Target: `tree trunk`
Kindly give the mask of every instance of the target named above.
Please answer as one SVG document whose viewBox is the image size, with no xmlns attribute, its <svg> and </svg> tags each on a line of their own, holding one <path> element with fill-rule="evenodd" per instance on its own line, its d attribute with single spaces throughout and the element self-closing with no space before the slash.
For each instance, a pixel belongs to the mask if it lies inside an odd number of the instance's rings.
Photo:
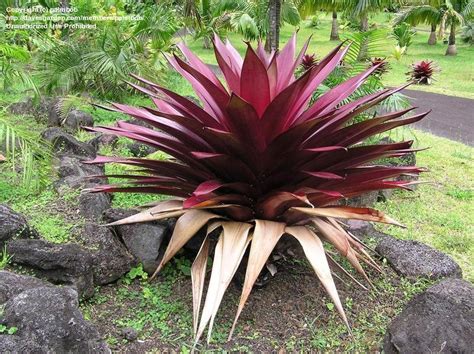
<svg viewBox="0 0 474 354">
<path fill-rule="evenodd" d="M 280 23 L 281 0 L 269 0 L 269 30 L 267 34 L 265 45 L 265 50 L 268 52 L 277 51 L 279 48 Z"/>
<path fill-rule="evenodd" d="M 441 21 L 439 30 L 438 34 L 438 38 L 439 40 L 443 40 L 445 33 L 446 22 L 446 18 L 443 16 Z"/>
<path fill-rule="evenodd" d="M 428 40 L 428 44 L 431 45 L 435 45 L 437 41 L 436 34 L 436 24 L 431 24 L 431 30 L 430 35 Z"/>
<path fill-rule="evenodd" d="M 368 31 L 369 27 L 368 19 L 368 15 L 365 11 L 362 15 L 361 13 L 361 31 L 364 32 Z"/>
<path fill-rule="evenodd" d="M 338 30 L 339 29 L 338 25 L 337 16 L 337 12 L 335 11 L 333 11 L 332 16 L 332 25 L 331 29 L 330 40 L 340 40 Z"/>
<path fill-rule="evenodd" d="M 448 46 L 446 53 L 446 55 L 456 55 L 457 53 L 456 44 L 456 40 L 455 36 L 456 26 L 454 22 L 454 20 L 450 28 L 450 32 Z"/>
<path fill-rule="evenodd" d="M 368 45 L 367 39 L 364 39 L 361 43 L 361 44 L 357 59 L 359 61 L 363 61 L 367 59 Z M 364 12 L 361 16 L 361 32 L 367 32 L 369 28 L 368 23 L 368 14 Z"/>
</svg>

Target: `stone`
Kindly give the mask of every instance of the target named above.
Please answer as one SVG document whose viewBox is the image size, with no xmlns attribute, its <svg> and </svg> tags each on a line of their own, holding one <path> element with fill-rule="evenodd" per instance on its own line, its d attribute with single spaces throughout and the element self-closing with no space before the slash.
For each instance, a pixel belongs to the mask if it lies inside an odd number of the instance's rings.
<svg viewBox="0 0 474 354">
<path fill-rule="evenodd" d="M 147 273 L 152 274 L 158 265 L 160 254 L 160 246 L 169 234 L 169 228 L 167 222 L 153 222 L 151 223 L 141 223 L 116 226 L 114 228 L 131 254 L 136 257 L 137 261 L 143 265 L 143 268 Z M 109 209 L 104 214 L 104 218 L 107 222 L 111 222 L 119 220 L 137 213 L 137 211 L 120 209 Z"/>
<path fill-rule="evenodd" d="M 462 271 L 458 264 L 449 256 L 429 246 L 417 241 L 405 240 L 401 240 L 387 236 L 382 239 L 376 246 L 376 251 L 387 260 L 392 267 L 397 273 L 406 277 L 413 278 L 423 277 L 433 279 L 437 279 L 447 277 L 462 277 Z"/>
<path fill-rule="evenodd" d="M 55 102 L 49 106 L 48 111 L 48 115 L 47 126 L 50 127 L 58 127 L 61 125 L 61 121 L 62 121 L 60 109 L 58 104 L 60 100 L 56 100 L 56 102 Z"/>
<path fill-rule="evenodd" d="M 149 155 L 157 151 L 157 149 L 146 144 L 145 144 L 138 142 L 135 142 L 128 144 L 127 147 L 131 154 L 136 157 L 144 157 Z"/>
<path fill-rule="evenodd" d="M 92 176 L 99 176 L 104 174 L 104 167 L 99 165 L 85 164 L 81 162 L 79 158 L 72 156 L 61 156 L 58 161 L 57 168 L 57 173 L 59 178 L 54 184 L 55 189 L 61 194 L 61 191 L 72 189 L 80 189 L 94 186 L 98 184 L 108 183 L 106 178 L 89 177 Z"/>
<path fill-rule="evenodd" d="M 95 137 L 88 141 L 88 144 L 92 145 L 96 150 L 97 151 L 102 146 L 110 146 L 114 148 L 118 140 L 117 136 L 111 134 L 107 134 L 97 133 Z"/>
<path fill-rule="evenodd" d="M 72 286 L 77 290 L 81 297 L 86 299 L 92 297 L 94 293 L 93 260 L 91 253 L 76 244 L 55 244 L 42 240 L 12 240 L 7 245 L 7 251 L 12 257 L 12 262 L 26 266 L 32 269 L 38 276 L 43 277 L 55 284 L 63 284 Z"/>
<path fill-rule="evenodd" d="M 109 195 L 105 193 L 94 193 L 82 192 L 79 197 L 79 210 L 82 216 L 88 219 L 93 220 L 101 220 L 103 212 L 111 207 L 111 199 Z"/>
<path fill-rule="evenodd" d="M 0 335 L 0 347 L 2 353 L 14 353 L 43 354 L 48 354 L 48 350 L 33 342 L 34 341 L 26 340 L 20 336 L 14 335 Z"/>
<path fill-rule="evenodd" d="M 342 202 L 342 205 L 344 205 L 356 207 L 373 207 L 374 205 L 377 201 L 379 192 L 377 191 L 370 191 L 372 192 L 365 193 L 359 196 L 350 198 Z"/>
<path fill-rule="evenodd" d="M 25 100 L 11 104 L 8 109 L 9 109 L 10 113 L 17 115 L 32 115 L 37 119 L 35 120 L 41 121 L 48 116 L 48 113 L 51 107 L 57 103 L 58 100 L 47 97 L 42 96 L 39 100 L 36 100 L 32 97 L 27 97 Z"/>
<path fill-rule="evenodd" d="M 133 328 L 129 327 L 125 327 L 127 328 L 123 328 L 121 332 L 121 336 L 129 342 L 134 341 L 138 338 L 138 331 Z"/>
<path fill-rule="evenodd" d="M 386 234 L 375 229 L 374 225 L 371 223 L 366 221 L 360 220 L 348 219 L 350 220 L 345 220 L 347 227 L 347 231 L 351 232 L 353 235 L 362 240 L 368 238 L 375 239 L 379 241 L 385 237 L 391 237 Z"/>
<path fill-rule="evenodd" d="M 474 336 L 474 287 L 467 281 L 459 279 L 446 279 L 411 299 L 404 309 L 390 324 L 384 342 L 383 351 L 388 354 L 395 353 L 471 353 L 473 348 L 472 343 Z"/>
<path fill-rule="evenodd" d="M 45 287 L 27 290 L 11 299 L 5 304 L 4 317 L 8 327 L 18 327 L 16 335 L 26 341 L 31 341 L 51 353 L 110 353 L 109 349 L 94 326 L 85 320 L 78 308 L 78 296 L 76 290 L 66 287 Z"/>
<path fill-rule="evenodd" d="M 4 248 L 3 247 L 3 243 L 13 238 L 38 238 L 39 236 L 36 230 L 30 227 L 25 217 L 19 213 L 16 212 L 5 204 L 0 204 L 0 247 Z"/>
<path fill-rule="evenodd" d="M 23 275 L 18 274 L 6 271 L 0 271 L 0 305 L 4 303 L 13 297 L 26 290 L 39 287 L 44 287 L 52 285 L 44 281 L 34 277 Z"/>
<path fill-rule="evenodd" d="M 127 273 L 136 263 L 135 259 L 127 250 L 117 237 L 109 228 L 100 226 L 92 223 L 88 223 L 84 227 L 79 238 L 85 247 L 91 251 L 93 258 L 93 265 L 94 283 L 97 285 L 103 285 L 108 284 L 117 280 L 123 275 Z"/>
<path fill-rule="evenodd" d="M 63 125 L 66 130 L 73 132 L 77 131 L 83 127 L 89 127 L 94 125 L 94 120 L 91 114 L 83 111 L 77 110 L 71 110 L 66 116 L 63 122 Z"/>
<path fill-rule="evenodd" d="M 94 147 L 88 144 L 79 141 L 71 135 L 63 131 L 59 128 L 55 127 L 50 127 L 52 128 L 48 128 L 42 132 L 41 136 L 44 140 L 48 141 L 52 144 L 54 153 L 57 155 L 74 155 L 86 159 L 91 159 L 95 158 L 96 154 Z"/>
</svg>

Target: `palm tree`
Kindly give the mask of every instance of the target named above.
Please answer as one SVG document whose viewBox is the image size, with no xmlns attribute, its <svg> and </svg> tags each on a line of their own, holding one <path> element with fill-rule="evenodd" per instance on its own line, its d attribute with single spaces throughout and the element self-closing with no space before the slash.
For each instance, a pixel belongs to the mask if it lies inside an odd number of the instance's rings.
<svg viewBox="0 0 474 354">
<path fill-rule="evenodd" d="M 230 23 L 232 28 L 242 34 L 246 40 L 265 39 L 265 48 L 267 51 L 278 50 L 279 46 L 279 35 L 281 26 L 284 22 L 294 26 L 299 24 L 301 19 L 296 0 L 237 0 L 235 1 L 230 1 L 238 7 L 230 14 Z M 224 4 L 229 1 L 223 1 Z"/>
<path fill-rule="evenodd" d="M 446 22 L 450 27 L 450 33 L 448 41 L 448 47 L 446 51 L 446 55 L 457 55 L 456 40 L 456 30 L 458 26 L 463 24 L 465 19 L 472 17 L 474 14 L 474 0 L 445 0 L 446 12 L 445 11 Z"/>
<path fill-rule="evenodd" d="M 441 23 L 444 16 L 444 9 L 442 6 L 442 0 L 430 0 L 429 4 L 425 4 L 417 6 L 412 7 L 405 11 L 400 14 L 395 20 L 395 25 L 405 22 L 413 26 L 423 23 L 427 24 L 431 26 L 431 30 L 428 42 L 429 45 L 435 45 L 437 41 L 436 31 L 438 24 L 442 29 Z"/>
<path fill-rule="evenodd" d="M 331 12 L 332 14 L 332 23 L 330 36 L 330 40 L 339 40 L 339 31 L 338 16 L 338 12 L 344 10 L 344 5 L 343 0 L 304 0 L 300 2 L 299 10 L 303 17 L 321 10 Z"/>
<path fill-rule="evenodd" d="M 381 11 L 394 3 L 394 0 L 342 0 L 343 4 L 342 5 L 345 10 L 351 15 L 356 18 L 360 20 L 360 30 L 363 32 L 368 31 L 369 27 L 368 20 L 369 14 Z"/>
<path fill-rule="evenodd" d="M 417 25 L 421 23 L 425 23 L 431 25 L 431 31 L 428 44 L 432 45 L 436 44 L 436 28 L 439 26 L 438 38 L 443 39 L 446 27 L 449 27 L 450 31 L 446 55 L 456 55 L 457 51 L 456 46 L 456 31 L 458 26 L 464 23 L 464 20 L 473 15 L 474 11 L 474 0 L 429 0 L 428 4 L 413 7 L 404 12 L 396 19 L 395 23 L 407 22 L 412 25 Z"/>
</svg>

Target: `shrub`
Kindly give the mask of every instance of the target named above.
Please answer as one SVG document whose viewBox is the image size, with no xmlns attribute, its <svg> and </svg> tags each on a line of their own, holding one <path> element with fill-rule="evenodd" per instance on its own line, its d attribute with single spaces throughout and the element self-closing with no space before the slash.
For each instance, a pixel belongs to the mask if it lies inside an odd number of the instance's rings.
<svg viewBox="0 0 474 354">
<path fill-rule="evenodd" d="M 156 130 L 121 121 L 114 127 L 96 127 L 89 130 L 117 134 L 157 147 L 175 159 L 164 161 L 143 158 L 97 157 L 91 164 L 118 163 L 135 166 L 137 171 L 113 177 L 124 179 L 122 184 L 96 186 L 91 192 L 133 192 L 167 194 L 175 199 L 159 202 L 148 210 L 114 223 L 114 225 L 178 217 L 174 231 L 157 272 L 202 228 L 208 233 L 192 266 L 194 333 L 198 341 L 209 324 L 208 339 L 222 298 L 248 247 L 249 251 L 245 281 L 232 332 L 254 284 L 265 263 L 281 236 L 287 234 L 294 236 L 301 244 L 308 259 L 347 326 L 349 326 L 330 271 L 329 262 L 338 265 L 324 250 L 322 240 L 332 244 L 364 278 L 368 279 L 360 263 L 379 269 L 362 244 L 342 227 L 338 219 L 358 219 L 399 225 L 396 221 L 374 209 L 339 206 L 338 201 L 374 190 L 399 188 L 408 189 L 411 182 L 393 180 L 399 175 L 421 173 L 422 169 L 415 167 L 382 166 L 370 163 L 380 159 L 402 156 L 412 151 L 412 141 L 377 145 L 361 144 L 369 137 L 422 119 L 426 113 L 398 120 L 413 108 L 378 116 L 355 124 L 353 118 L 402 89 L 385 89 L 341 105 L 379 66 L 374 66 L 329 90 L 308 107 L 313 92 L 341 61 L 348 49 L 340 45 L 297 79 L 294 74 L 307 48 L 308 41 L 295 59 L 296 35 L 287 44 L 278 54 L 267 54 L 260 44 L 255 51 L 249 43 L 244 60 L 230 44 L 215 37 L 214 44 L 216 58 L 225 79 L 225 86 L 213 72 L 184 45 L 178 45 L 186 61 L 177 56 L 169 57 L 169 63 L 191 83 L 202 103 L 202 108 L 184 97 L 150 81 L 136 77 L 144 86 L 131 85 L 152 98 L 157 108 L 139 108 L 116 103 L 110 108 L 151 124 Z M 207 259 L 213 248 L 214 255 L 209 285 L 202 310 L 201 305 L 206 274 Z"/>
<path fill-rule="evenodd" d="M 467 43 L 471 45 L 474 45 L 474 22 L 467 22 L 462 28 L 462 33 L 461 35 L 463 42 Z"/>
<path fill-rule="evenodd" d="M 403 22 L 393 28 L 393 36 L 396 40 L 398 44 L 399 47 L 403 47 L 407 48 L 411 45 L 412 41 L 413 38 L 416 33 L 409 24 Z"/>
</svg>

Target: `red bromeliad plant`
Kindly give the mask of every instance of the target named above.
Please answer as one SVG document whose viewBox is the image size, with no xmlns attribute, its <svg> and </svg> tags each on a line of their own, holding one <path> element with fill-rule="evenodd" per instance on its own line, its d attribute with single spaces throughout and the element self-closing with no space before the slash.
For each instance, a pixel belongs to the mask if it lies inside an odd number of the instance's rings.
<svg viewBox="0 0 474 354">
<path fill-rule="evenodd" d="M 423 60 L 412 64 L 412 70 L 406 74 L 409 75 L 409 79 L 418 84 L 430 85 L 434 79 L 433 78 L 434 74 L 438 69 L 433 61 L 425 61 Z"/>
<path fill-rule="evenodd" d="M 301 60 L 301 68 L 305 71 L 309 70 L 310 69 L 314 66 L 318 64 L 318 62 L 315 54 L 304 54 Z"/>
<path fill-rule="evenodd" d="M 307 41 L 295 59 L 296 36 L 277 54 L 267 54 L 260 44 L 256 51 L 249 45 L 243 59 L 231 45 L 215 37 L 214 50 L 225 84 L 184 45 L 178 45 L 185 59 L 175 56 L 169 57 L 169 62 L 193 87 L 202 104 L 202 108 L 180 95 L 152 82 L 136 77 L 144 86 L 130 85 L 150 96 L 156 107 L 134 107 L 114 103 L 112 109 L 148 123 L 156 130 L 121 121 L 114 127 L 96 127 L 91 130 L 127 137 L 160 149 L 174 158 L 166 161 L 138 158 L 97 157 L 92 163 L 119 163 L 137 167 L 137 172 L 113 177 L 124 179 L 125 184 L 96 186 L 93 192 L 135 192 L 165 194 L 176 198 L 158 203 L 150 209 L 112 224 L 123 224 L 178 217 L 174 231 L 157 272 L 201 229 L 207 227 L 207 233 L 221 231 L 214 249 L 214 258 L 207 294 L 201 307 L 207 262 L 213 243 L 210 237 L 206 237 L 192 266 L 194 333 L 198 341 L 207 326 L 210 337 L 215 317 L 223 296 L 248 248 L 248 260 L 242 294 L 232 332 L 254 284 L 266 261 L 279 240 L 285 234 L 292 235 L 299 241 L 308 259 L 346 324 L 347 320 L 332 277 L 328 261 L 340 268 L 324 250 L 322 241 L 331 243 L 362 276 L 366 277 L 360 262 L 379 269 L 360 242 L 342 228 L 338 219 L 355 219 L 394 224 L 398 223 L 377 210 L 337 205 L 340 199 L 357 196 L 373 190 L 401 188 L 408 189 L 410 182 L 393 180 L 398 176 L 423 172 L 419 167 L 382 166 L 370 163 L 381 158 L 397 157 L 411 152 L 412 141 L 375 145 L 360 144 L 367 138 L 394 128 L 419 121 L 426 113 L 399 119 L 414 108 L 383 115 L 358 123 L 351 123 L 354 117 L 374 106 L 402 88 L 386 89 L 345 104 L 339 104 L 353 93 L 379 66 L 375 65 L 366 71 L 329 90 L 308 107 L 312 93 L 341 61 L 348 49 L 340 45 L 317 64 L 296 79 L 294 74 L 308 46 Z"/>
</svg>

